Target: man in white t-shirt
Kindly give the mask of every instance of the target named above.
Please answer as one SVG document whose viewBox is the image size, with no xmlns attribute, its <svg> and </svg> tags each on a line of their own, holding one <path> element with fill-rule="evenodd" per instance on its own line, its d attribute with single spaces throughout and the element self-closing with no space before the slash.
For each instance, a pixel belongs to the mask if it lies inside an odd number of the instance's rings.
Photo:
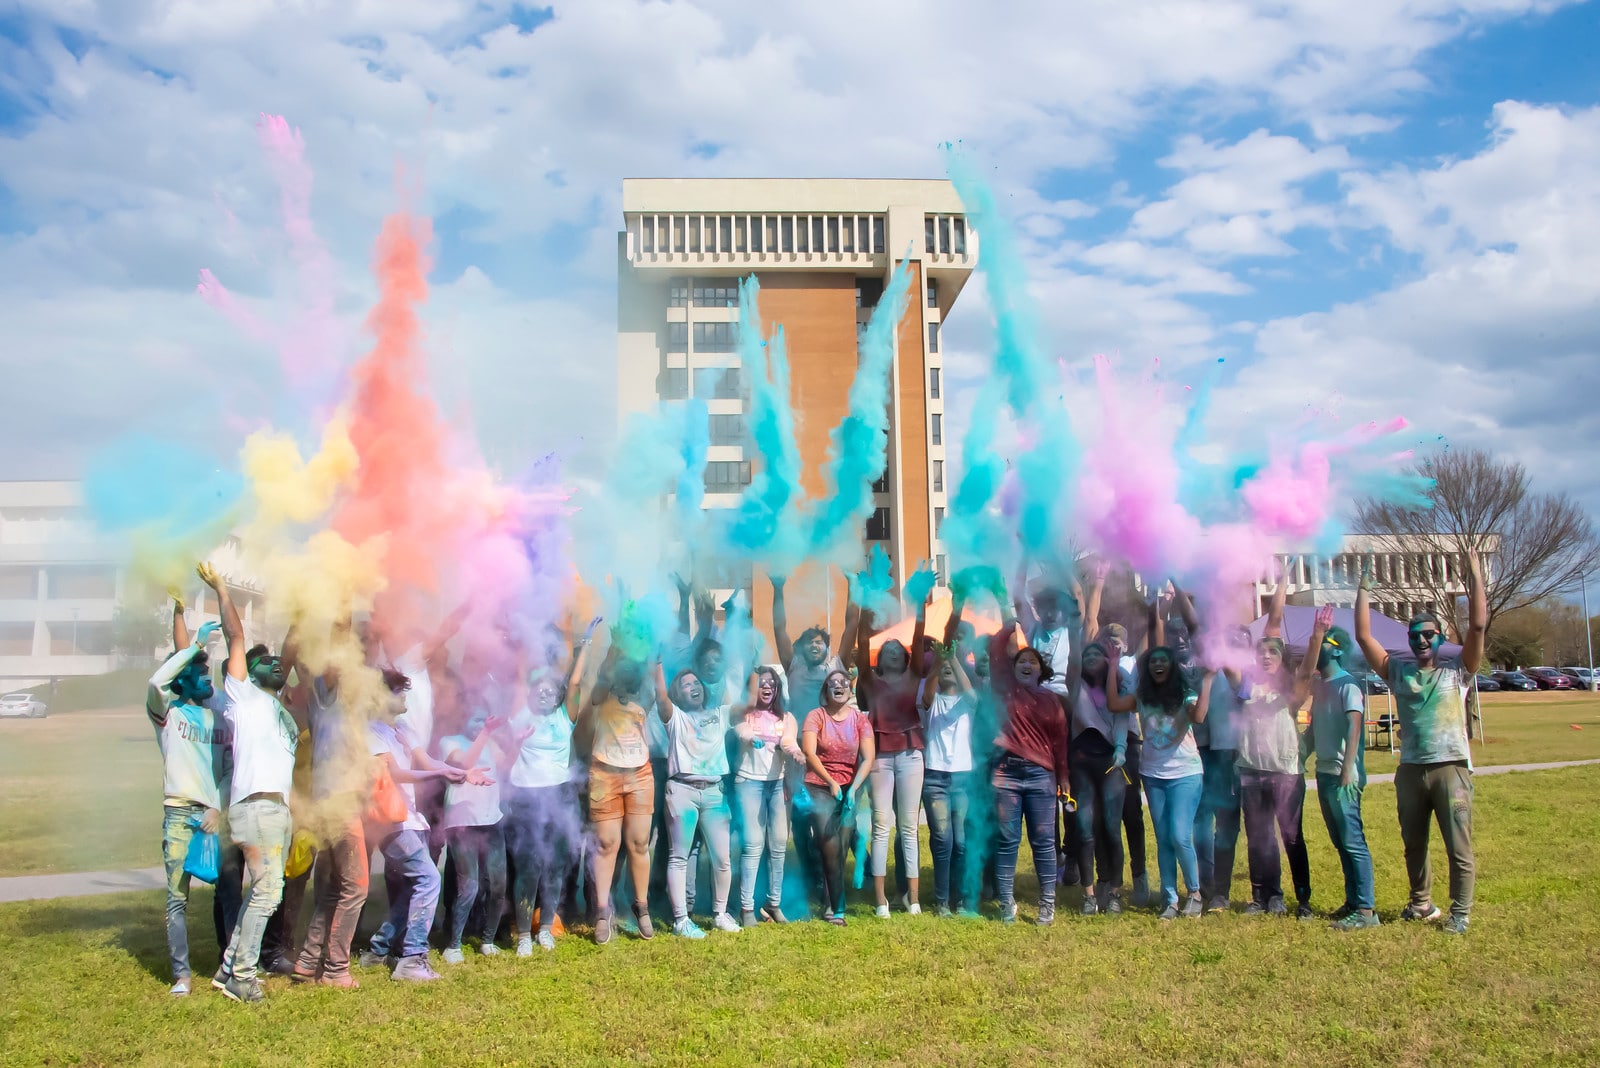
<svg viewBox="0 0 1600 1068">
<path fill-rule="evenodd" d="M 161 750 L 163 769 L 163 853 L 167 882 L 167 936 L 174 981 L 170 994 L 185 997 L 191 988 L 186 909 L 191 882 L 184 863 L 195 831 L 218 832 L 231 778 L 231 748 L 223 698 L 215 692 L 204 647 L 219 624 L 205 623 L 193 644 L 182 643 L 149 679 L 146 708 Z M 175 602 L 174 630 L 182 628 L 182 637 L 188 637 L 182 621 L 182 602 Z M 226 875 L 219 872 L 217 891 L 219 899 L 225 894 Z M 233 872 L 233 894 L 238 894 L 237 874 Z"/>
<path fill-rule="evenodd" d="M 197 574 L 215 591 L 229 654 L 224 684 L 226 715 L 232 736 L 234 759 L 228 819 L 229 833 L 242 852 L 250 881 L 233 935 L 213 984 L 234 1001 L 257 1002 L 265 999 L 256 975 L 264 929 L 282 897 L 285 860 L 292 830 L 289 806 L 299 728 L 278 697 L 288 677 L 289 664 L 260 645 L 247 649 L 243 626 L 225 583 L 208 564 L 200 564 Z"/>
</svg>

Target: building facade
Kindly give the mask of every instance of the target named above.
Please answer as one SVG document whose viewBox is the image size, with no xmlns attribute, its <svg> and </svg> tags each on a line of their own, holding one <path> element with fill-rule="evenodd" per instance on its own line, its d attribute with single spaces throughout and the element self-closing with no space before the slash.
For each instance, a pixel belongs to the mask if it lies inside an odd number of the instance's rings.
<svg viewBox="0 0 1600 1068">
<path fill-rule="evenodd" d="M 890 383 L 888 469 L 875 488 L 875 510 L 862 531 L 865 540 L 881 543 L 894 563 L 897 582 L 924 558 L 944 572 L 939 530 L 946 511 L 947 476 L 942 349 L 942 326 L 978 260 L 978 242 L 951 183 L 941 180 L 629 179 L 623 189 L 624 228 L 618 242 L 619 416 L 691 397 L 704 399 L 710 413 L 710 444 L 705 481 L 707 508 L 733 507 L 753 474 L 755 459 L 747 442 L 747 386 L 738 357 L 738 284 L 753 273 L 760 283 L 759 312 L 765 331 L 784 328 L 804 490 L 813 499 L 827 492 L 821 478 L 831 431 L 846 416 L 862 333 L 895 266 L 908 259 L 911 297 L 897 330 Z M 790 578 L 789 595 L 792 630 L 823 620 L 833 630 L 843 618 L 844 578 L 804 572 Z M 767 604 L 764 591 L 754 595 L 753 615 L 763 625 Z M 744 586 L 752 577 L 736 575 L 726 585 Z"/>
<path fill-rule="evenodd" d="M 70 481 L 0 481 L 0 689 L 19 689 L 64 678 L 108 672 L 126 662 L 151 662 L 161 646 L 145 651 L 126 648 L 126 629 L 118 631 L 119 612 L 158 613 L 160 591 L 141 590 L 129 575 L 127 542 L 100 534 L 85 507 L 81 483 Z M 242 572 L 238 539 L 230 537 L 209 556 L 221 573 L 229 576 L 230 589 L 249 634 L 265 633 L 262 593 Z M 185 591 L 191 627 L 217 617 L 214 599 L 196 578 Z"/>
<path fill-rule="evenodd" d="M 1289 584 L 1288 601 L 1298 605 L 1351 607 L 1365 567 L 1372 576 L 1372 609 L 1403 622 L 1419 611 L 1432 610 L 1448 621 L 1456 618 L 1456 599 L 1466 595 L 1466 575 L 1458 554 L 1435 551 L 1437 547 L 1422 540 L 1386 535 L 1355 534 L 1343 536 L 1339 554 L 1328 556 L 1304 552 L 1278 553 L 1278 563 Z M 1269 578 L 1255 584 L 1252 590 L 1257 617 L 1267 611 L 1275 585 Z M 1492 574 L 1498 538 L 1486 537 L 1482 561 L 1486 579 Z"/>
</svg>

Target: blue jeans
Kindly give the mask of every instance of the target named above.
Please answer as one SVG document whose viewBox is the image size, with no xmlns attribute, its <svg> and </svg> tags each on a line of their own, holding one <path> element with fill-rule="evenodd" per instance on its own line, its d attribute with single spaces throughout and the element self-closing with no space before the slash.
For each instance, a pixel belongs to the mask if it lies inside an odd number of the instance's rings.
<svg viewBox="0 0 1600 1068">
<path fill-rule="evenodd" d="M 1176 907 L 1179 899 L 1177 880 L 1180 867 L 1188 892 L 1192 894 L 1200 891 L 1198 865 L 1193 839 L 1193 827 L 1202 792 L 1204 775 L 1196 774 L 1174 779 L 1164 779 L 1144 776 L 1143 781 L 1157 841 L 1158 863 L 1165 906 Z"/>
<path fill-rule="evenodd" d="M 1207 899 L 1230 897 L 1237 842 L 1241 825 L 1241 811 L 1235 750 L 1203 747 L 1199 749 L 1204 767 L 1202 795 L 1194 826 L 1194 844 L 1199 866 L 1200 886 Z"/>
<path fill-rule="evenodd" d="M 166 925 L 170 961 L 174 980 L 191 975 L 189 956 L 186 908 L 192 879 L 183 869 L 190 842 L 197 831 L 190 823 L 204 817 L 205 806 L 197 804 L 163 806 L 163 857 L 167 884 Z M 219 953 L 225 952 L 234 925 L 237 921 L 241 898 L 242 858 L 237 848 L 223 844 L 218 879 L 213 893 Z M 226 830 L 223 826 L 218 837 L 226 837 Z"/>
<path fill-rule="evenodd" d="M 237 923 L 222 963 L 223 970 L 243 981 L 255 978 L 266 925 L 281 901 L 284 883 L 284 866 L 291 834 L 291 818 L 288 806 L 281 801 L 256 797 L 236 802 L 228 809 L 228 830 L 234 842 L 243 850 L 251 882 L 244 894 Z"/>
<path fill-rule="evenodd" d="M 740 880 L 741 911 L 755 911 L 755 895 L 761 860 L 764 852 L 768 863 L 766 904 L 774 908 L 781 906 L 789 823 L 783 780 L 754 780 L 738 779 L 735 787 L 741 827 L 741 857 Z"/>
<path fill-rule="evenodd" d="M 427 953 L 429 936 L 441 889 L 440 875 L 430 856 L 425 832 L 401 829 L 383 841 L 380 850 L 385 860 L 384 876 L 389 900 L 388 918 L 370 940 L 369 951 L 380 956 L 408 957 Z M 395 942 L 397 935 L 401 938 L 396 948 Z"/>
<path fill-rule="evenodd" d="M 1375 908 L 1374 874 L 1372 859 L 1365 837 L 1361 809 L 1363 789 L 1358 786 L 1353 799 L 1345 800 L 1338 795 L 1340 776 L 1319 774 L 1317 778 L 1319 803 L 1332 843 L 1339 856 L 1345 883 L 1345 905 L 1350 908 L 1370 910 Z"/>
<path fill-rule="evenodd" d="M 954 880 L 958 883 L 965 864 L 971 772 L 949 772 L 929 769 L 924 772 L 922 798 L 930 831 L 930 840 L 934 869 L 934 900 L 937 905 L 949 907 L 951 894 L 952 872 L 957 873 Z M 955 887 L 959 901 L 961 887 Z"/>
<path fill-rule="evenodd" d="M 450 947 L 459 948 L 481 887 L 485 892 L 481 942 L 492 943 L 496 937 L 505 905 L 507 851 L 503 825 L 497 823 L 492 825 L 454 827 L 446 830 L 450 858 L 455 870 L 456 892 L 450 915 Z"/>
<path fill-rule="evenodd" d="M 1041 906 L 1054 904 L 1056 883 L 1056 778 L 1051 770 L 1012 754 L 1003 754 L 996 764 L 993 776 L 998 834 L 996 881 L 999 899 L 1003 907 L 1014 904 L 1014 886 L 1024 818 L 1039 886 Z"/>
</svg>

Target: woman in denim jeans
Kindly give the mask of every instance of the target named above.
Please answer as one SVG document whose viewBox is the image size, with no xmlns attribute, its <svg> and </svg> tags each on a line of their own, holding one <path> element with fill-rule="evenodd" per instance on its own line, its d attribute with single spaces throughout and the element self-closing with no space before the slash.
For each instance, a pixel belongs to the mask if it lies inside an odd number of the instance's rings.
<svg viewBox="0 0 1600 1068">
<path fill-rule="evenodd" d="M 890 909 L 885 887 L 891 822 L 896 825 L 898 836 L 897 872 L 904 887 L 900 902 L 909 914 L 920 914 L 919 891 L 920 843 L 918 813 L 923 788 L 925 739 L 918 709 L 918 687 L 925 668 L 922 645 L 925 609 L 919 605 L 913 647 L 920 652 L 914 657 L 899 641 L 891 639 L 880 648 L 876 665 L 862 670 L 861 683 L 873 723 L 876 755 L 871 769 L 872 829 L 871 861 L 877 917 L 888 918 Z M 874 627 L 871 613 L 863 609 L 858 635 L 858 664 L 871 665 L 870 640 Z"/>
<path fill-rule="evenodd" d="M 966 863 L 966 833 L 971 802 L 974 761 L 972 735 L 977 699 L 970 676 L 954 645 L 964 604 L 962 594 L 956 594 L 942 644 L 938 649 L 938 666 L 931 684 L 925 680 L 919 700 L 927 742 L 922 801 L 930 830 L 930 843 L 934 864 L 935 913 L 942 918 L 952 915 L 951 893 L 954 882 L 957 910 L 976 903 L 963 900 L 960 882 Z"/>
<path fill-rule="evenodd" d="M 1159 918 L 1170 921 L 1180 915 L 1177 881 L 1180 868 L 1189 894 L 1181 913 L 1185 918 L 1198 919 L 1203 911 L 1197 859 L 1192 834 L 1203 783 L 1203 768 L 1192 726 L 1204 722 L 1213 675 L 1208 672 L 1202 682 L 1202 693 L 1197 696 L 1185 685 L 1172 650 L 1160 644 L 1146 653 L 1140 663 L 1135 693 L 1123 694 L 1118 673 L 1110 673 L 1117 689 L 1108 693 L 1108 706 L 1114 713 L 1137 709 L 1142 727 L 1141 763 L 1143 783 L 1156 833 L 1164 906 Z M 1125 756 L 1125 744 L 1114 751 L 1114 766 L 1122 766 Z"/>
<path fill-rule="evenodd" d="M 794 717 L 786 711 L 781 678 L 772 666 L 761 666 L 752 675 L 749 689 L 753 700 L 735 726 L 739 745 L 735 781 L 741 832 L 740 885 L 742 926 L 753 927 L 761 920 L 781 924 L 788 922 L 781 909 L 781 902 L 789 824 L 784 780 L 789 765 L 804 766 L 804 756 L 798 744 L 798 727 Z M 763 851 L 768 860 L 768 890 L 758 919 L 755 903 L 756 886 Z"/>
<path fill-rule="evenodd" d="M 1026 645 L 1011 655 L 1008 649 L 1018 627 L 1004 597 L 998 598 L 1006 613 L 1006 623 L 990 641 L 991 683 L 1000 706 L 999 732 L 995 740 L 993 780 L 998 831 L 996 881 L 1003 923 L 1015 922 L 1017 913 L 1014 885 L 1023 821 L 1026 825 L 1040 891 L 1037 923 L 1042 926 L 1054 921 L 1056 880 L 1056 810 L 1058 797 L 1067 796 L 1069 777 L 1067 719 L 1057 696 L 1041 687 L 1049 672 L 1039 652 Z M 1009 661 L 1009 669 L 993 670 Z"/>
</svg>

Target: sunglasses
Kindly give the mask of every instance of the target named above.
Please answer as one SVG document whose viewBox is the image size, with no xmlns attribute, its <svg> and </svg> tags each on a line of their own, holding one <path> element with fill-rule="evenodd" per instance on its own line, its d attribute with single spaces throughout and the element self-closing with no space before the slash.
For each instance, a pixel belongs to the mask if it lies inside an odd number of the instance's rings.
<svg viewBox="0 0 1600 1068">
<path fill-rule="evenodd" d="M 1409 632 L 1409 638 L 1414 643 L 1431 643 L 1435 638 L 1439 636 L 1439 631 L 1435 630 L 1427 631 L 1413 631 Z"/>
</svg>

